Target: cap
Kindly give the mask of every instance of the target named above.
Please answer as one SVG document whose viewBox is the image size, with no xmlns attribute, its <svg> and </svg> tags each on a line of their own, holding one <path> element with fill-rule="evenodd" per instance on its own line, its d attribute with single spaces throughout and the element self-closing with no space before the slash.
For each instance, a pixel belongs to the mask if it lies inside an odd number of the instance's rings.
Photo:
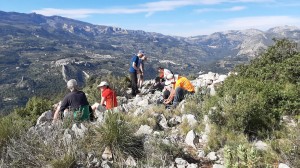
<svg viewBox="0 0 300 168">
<path fill-rule="evenodd" d="M 73 88 L 77 86 L 77 81 L 74 79 L 72 79 L 68 81 L 67 84 L 67 88 L 69 89 Z"/>
<path fill-rule="evenodd" d="M 139 50 L 138 53 L 139 54 L 143 54 L 144 56 L 144 51 L 143 50 Z"/>
<path fill-rule="evenodd" d="M 166 80 L 165 85 L 169 85 L 174 81 L 173 78 L 174 80 L 174 75 L 173 74 L 169 74 L 166 76 Z"/>
<path fill-rule="evenodd" d="M 166 80 L 165 85 L 170 85 L 172 82 L 176 82 L 178 80 L 179 76 L 178 74 L 169 74 L 166 76 Z"/>
<path fill-rule="evenodd" d="M 106 81 L 102 81 L 97 87 L 98 88 L 104 86 L 109 86 L 109 85 Z"/>
</svg>

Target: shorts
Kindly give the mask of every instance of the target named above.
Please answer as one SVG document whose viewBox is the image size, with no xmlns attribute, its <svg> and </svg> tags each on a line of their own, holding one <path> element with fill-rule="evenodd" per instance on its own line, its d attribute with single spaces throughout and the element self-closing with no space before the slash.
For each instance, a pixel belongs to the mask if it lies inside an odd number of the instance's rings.
<svg viewBox="0 0 300 168">
<path fill-rule="evenodd" d="M 143 80 L 144 79 L 144 75 L 140 74 L 136 75 L 139 77 L 137 78 Z"/>
</svg>

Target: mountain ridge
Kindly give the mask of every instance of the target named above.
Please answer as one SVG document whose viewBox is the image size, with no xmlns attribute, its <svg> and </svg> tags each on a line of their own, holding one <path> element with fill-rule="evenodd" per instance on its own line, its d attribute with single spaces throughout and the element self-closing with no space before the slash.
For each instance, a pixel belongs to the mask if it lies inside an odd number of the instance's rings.
<svg viewBox="0 0 300 168">
<path fill-rule="evenodd" d="M 256 53 L 270 45 L 273 44 L 272 38 L 287 38 L 300 42 L 300 29 L 287 27 L 270 29 L 266 32 L 258 30 L 250 30 L 221 32 L 217 32 L 210 35 L 205 35 L 190 37 L 169 36 L 153 32 L 147 32 L 140 30 L 128 30 L 116 27 L 97 25 L 58 16 L 51 16 L 49 17 L 33 13 L 27 14 L 12 12 L 6 12 L 0 11 L 0 70 L 1 74 L 0 87 L 0 91 L 3 93 L 0 98 L 0 103 L 1 109 L 5 108 L 10 109 L 18 105 L 24 105 L 28 99 L 32 95 L 51 97 L 64 90 L 65 81 L 71 78 L 75 78 L 83 85 L 85 81 L 85 76 L 98 76 L 111 74 L 121 76 L 128 76 L 129 61 L 132 55 L 140 49 L 144 49 L 149 58 L 146 64 L 146 79 L 154 78 L 156 74 L 156 67 L 161 66 L 166 67 L 176 73 L 187 75 L 197 73 L 201 71 L 226 72 L 230 71 L 235 65 L 247 62 L 255 57 Z M 19 82 L 26 83 L 23 87 L 18 87 Z M 64 67 L 67 71 L 62 71 Z"/>
</svg>

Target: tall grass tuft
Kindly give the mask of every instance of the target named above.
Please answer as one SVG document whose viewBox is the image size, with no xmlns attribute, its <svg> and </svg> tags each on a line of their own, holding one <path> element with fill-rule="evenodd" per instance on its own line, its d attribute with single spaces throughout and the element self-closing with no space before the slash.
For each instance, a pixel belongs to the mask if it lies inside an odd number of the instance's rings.
<svg viewBox="0 0 300 168">
<path fill-rule="evenodd" d="M 22 120 L 16 113 L 11 113 L 10 115 L 6 116 L 0 118 L 0 151 L 2 151 L 2 148 L 6 145 L 10 138 L 17 138 L 21 133 L 25 131 L 25 129 L 29 127 L 31 125 L 26 120 Z M 1 157 L 1 152 L 0 155 Z"/>
<path fill-rule="evenodd" d="M 98 144 L 102 144 L 101 149 L 103 149 L 106 147 L 110 147 L 113 153 L 114 160 L 120 163 L 123 161 L 126 156 L 130 155 L 136 158 L 141 158 L 144 154 L 143 143 L 141 138 L 139 137 L 135 137 L 134 134 L 133 129 L 129 124 L 125 122 L 121 113 L 119 113 L 107 112 L 105 121 L 103 124 L 100 128 L 96 129 L 97 133 L 97 138 Z"/>
</svg>

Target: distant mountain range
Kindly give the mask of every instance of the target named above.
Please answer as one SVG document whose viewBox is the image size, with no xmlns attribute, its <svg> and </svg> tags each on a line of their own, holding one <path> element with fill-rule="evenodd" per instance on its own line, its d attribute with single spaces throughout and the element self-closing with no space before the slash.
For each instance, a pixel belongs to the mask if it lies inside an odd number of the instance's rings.
<svg viewBox="0 0 300 168">
<path fill-rule="evenodd" d="M 132 55 L 140 49 L 144 49 L 149 58 L 146 64 L 147 73 L 146 78 L 154 78 L 157 66 L 163 66 L 177 73 L 188 75 L 189 74 L 195 74 L 202 71 L 227 72 L 237 64 L 244 63 L 256 56 L 260 51 L 273 43 L 273 38 L 287 38 L 299 42 L 300 40 L 300 28 L 287 26 L 271 28 L 266 32 L 254 29 L 235 31 L 219 32 L 208 35 L 189 37 L 166 36 L 162 34 L 137 30 L 129 30 L 108 26 L 95 25 L 79 21 L 57 16 L 47 17 L 33 13 L 27 14 L 12 12 L 4 12 L 0 11 L 0 70 L 1 74 L 0 81 L 0 107 L 1 111 L 5 111 L 9 110 L 14 106 L 24 104 L 28 98 L 34 95 L 41 95 L 45 97 L 49 97 L 65 89 L 65 81 L 71 78 L 75 78 L 83 84 L 87 76 L 112 74 L 124 76 L 128 74 L 129 62 Z"/>
</svg>

